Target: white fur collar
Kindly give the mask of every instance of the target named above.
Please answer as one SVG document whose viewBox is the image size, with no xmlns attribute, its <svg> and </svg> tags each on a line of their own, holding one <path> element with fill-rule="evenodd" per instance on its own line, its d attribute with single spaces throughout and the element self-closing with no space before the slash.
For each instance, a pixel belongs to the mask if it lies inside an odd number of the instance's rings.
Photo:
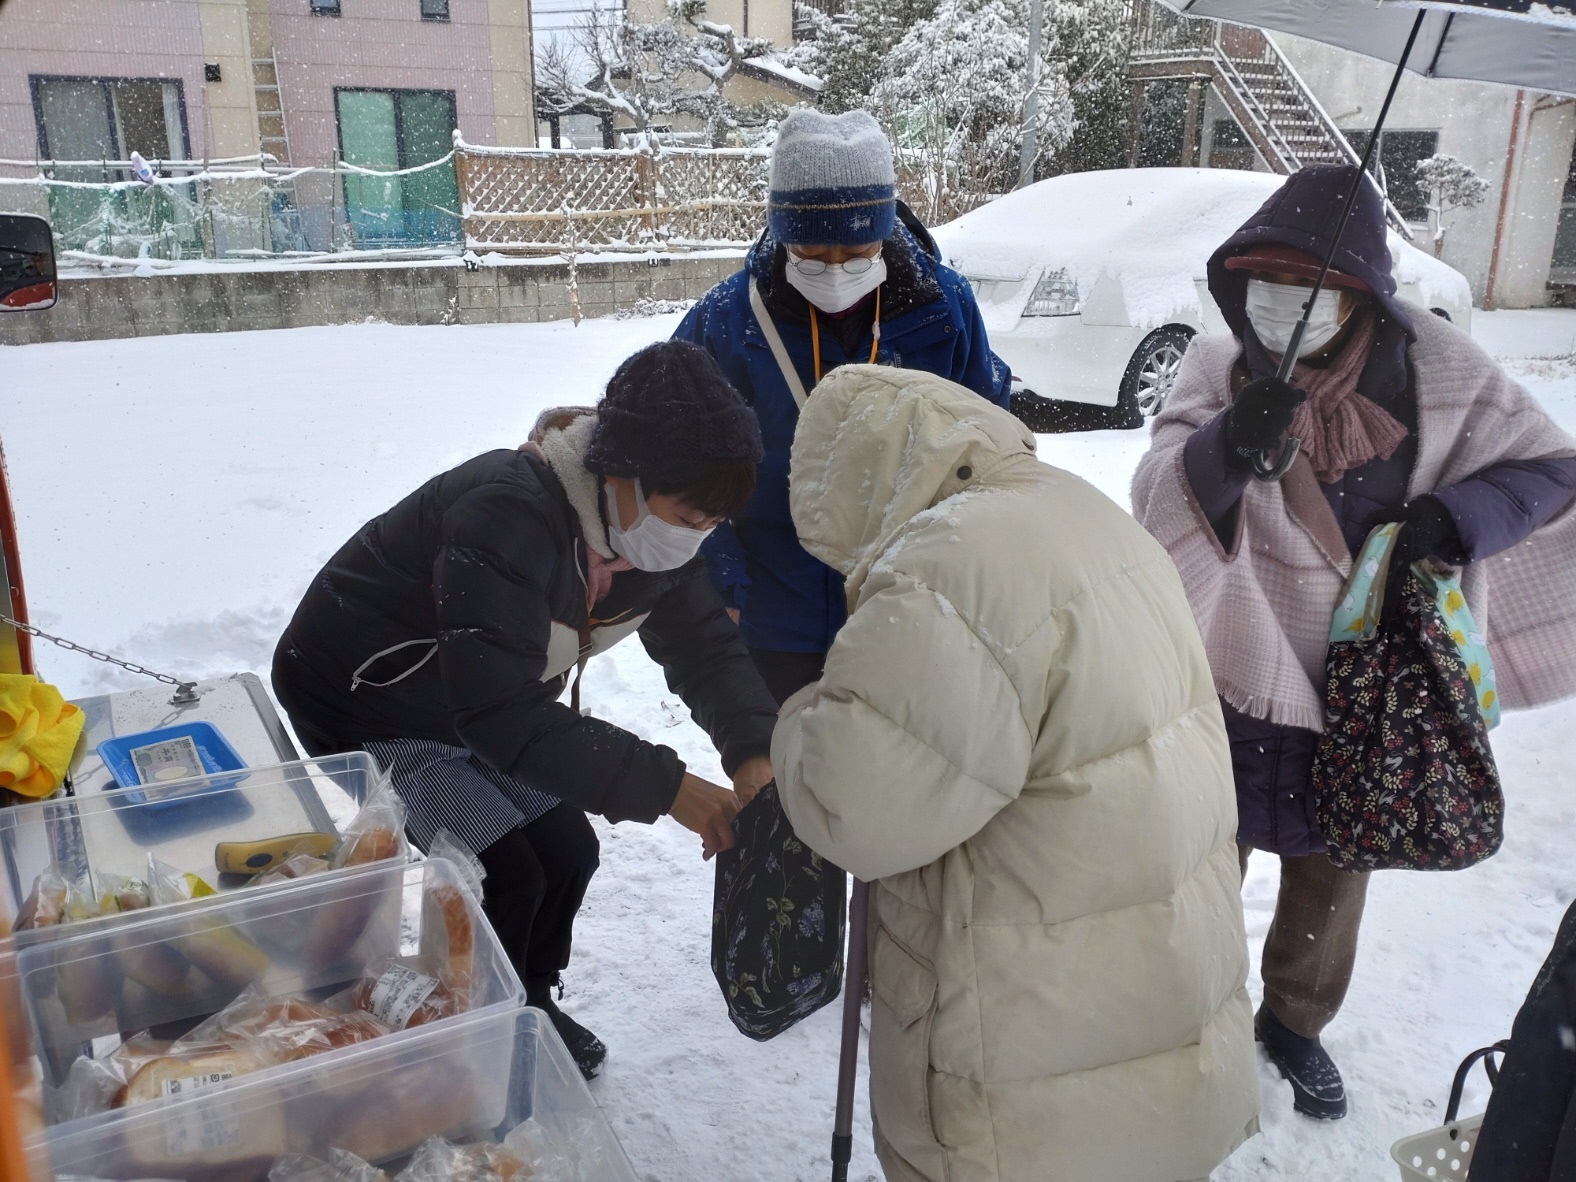
<svg viewBox="0 0 1576 1182">
<path fill-rule="evenodd" d="M 539 418 L 530 438 L 539 447 L 544 458 L 565 489 L 571 505 L 577 513 L 588 547 L 607 560 L 617 558 L 609 541 L 601 510 L 603 480 L 587 468 L 584 461 L 597 424 L 596 412 L 590 408 L 568 407 L 546 411 Z"/>
</svg>

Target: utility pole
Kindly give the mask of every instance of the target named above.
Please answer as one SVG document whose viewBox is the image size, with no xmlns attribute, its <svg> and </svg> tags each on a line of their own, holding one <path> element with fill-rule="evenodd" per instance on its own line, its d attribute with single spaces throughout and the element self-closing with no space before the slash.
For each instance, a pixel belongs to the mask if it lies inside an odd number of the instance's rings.
<svg viewBox="0 0 1576 1182">
<path fill-rule="evenodd" d="M 1028 51 L 1029 55 L 1029 89 L 1024 106 L 1024 121 L 1020 137 L 1020 156 L 1016 188 L 1022 188 L 1032 182 L 1034 164 L 1037 154 L 1037 131 L 1040 77 L 1040 57 L 1043 23 L 1043 0 L 1030 0 L 1029 7 Z"/>
</svg>

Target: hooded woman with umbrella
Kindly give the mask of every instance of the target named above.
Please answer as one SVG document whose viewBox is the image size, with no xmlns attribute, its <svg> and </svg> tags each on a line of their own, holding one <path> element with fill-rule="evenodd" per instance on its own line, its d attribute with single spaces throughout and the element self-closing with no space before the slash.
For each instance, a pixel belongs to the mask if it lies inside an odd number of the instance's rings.
<svg viewBox="0 0 1576 1182">
<path fill-rule="evenodd" d="M 1207 279 L 1232 335 L 1195 338 L 1134 480 L 1134 511 L 1177 562 L 1203 636 L 1231 738 L 1243 866 L 1254 848 L 1281 856 L 1280 895 L 1263 954 L 1264 997 L 1255 1032 L 1293 1090 L 1296 1110 L 1315 1118 L 1340 1119 L 1348 1110 L 1343 1081 L 1319 1036 L 1338 1011 L 1351 980 L 1367 875 L 1337 869 L 1326 856 L 1311 786 L 1314 746 L 1322 728 L 1326 646 L 1331 615 L 1355 555 L 1374 523 L 1403 521 L 1397 563 L 1432 557 L 1463 568 L 1462 583 L 1497 667 L 1502 706 L 1528 708 L 1576 692 L 1576 445 L 1464 332 L 1396 298 L 1381 200 L 1371 185 L 1362 184 L 1286 382 L 1275 376 L 1332 240 L 1332 215 L 1356 178 L 1354 166 L 1313 166 L 1296 173 L 1211 257 Z M 1283 449 L 1289 436 L 1301 441 L 1301 453 L 1279 483 L 1254 480 L 1256 459 Z"/>
</svg>

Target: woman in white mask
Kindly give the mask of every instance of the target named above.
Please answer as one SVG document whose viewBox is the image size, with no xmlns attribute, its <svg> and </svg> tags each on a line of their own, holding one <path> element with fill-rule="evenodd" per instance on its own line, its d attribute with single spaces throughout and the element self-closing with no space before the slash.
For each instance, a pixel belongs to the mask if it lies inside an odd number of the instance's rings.
<svg viewBox="0 0 1576 1182">
<path fill-rule="evenodd" d="M 874 119 L 860 110 L 836 116 L 796 109 L 781 124 L 772 156 L 766 231 L 739 272 L 716 286 L 690 311 L 674 335 L 707 348 L 759 417 L 766 453 L 757 494 L 735 522 L 721 526 L 703 548 L 713 580 L 736 618 L 761 672 L 780 701 L 820 675 L 825 653 L 846 616 L 841 577 L 801 547 L 788 509 L 788 456 L 802 403 L 823 377 L 847 363 L 874 363 L 932 372 L 1004 407 L 1008 401 L 1010 372 L 992 353 L 968 282 L 942 264 L 930 235 L 896 199 L 892 147 Z"/>
<path fill-rule="evenodd" d="M 1354 968 L 1368 875 L 1336 868 L 1327 856 L 1312 787 L 1313 750 L 1322 727 L 1328 626 L 1351 561 L 1376 523 L 1403 522 L 1395 559 L 1399 568 L 1428 556 L 1466 568 L 1462 580 L 1500 672 L 1501 705 L 1526 707 L 1576 692 L 1576 456 L 1569 438 L 1464 332 L 1396 297 L 1382 201 L 1365 183 L 1309 320 L 1289 384 L 1275 376 L 1319 268 L 1354 168 L 1321 164 L 1295 173 L 1210 259 L 1207 279 L 1231 335 L 1194 339 L 1134 481 L 1134 512 L 1176 560 L 1205 642 L 1231 745 L 1244 872 L 1253 849 L 1280 856 L 1280 891 L 1262 956 L 1263 999 L 1255 1029 L 1269 1059 L 1290 1084 L 1295 1110 L 1317 1119 L 1339 1119 L 1348 1111 L 1345 1084 L 1321 1035 L 1341 1007 Z M 1256 482 L 1249 467 L 1255 451 L 1281 449 L 1289 433 L 1301 441 L 1301 456 L 1281 483 Z M 1520 618 L 1563 622 L 1533 632 L 1504 623 Z"/>
<path fill-rule="evenodd" d="M 598 407 L 548 411 L 523 447 L 488 452 L 435 477 L 356 533 L 315 577 L 276 650 L 272 681 L 302 743 L 312 755 L 365 748 L 388 770 L 408 809 L 411 838 L 424 849 L 443 828 L 478 855 L 486 870 L 483 905 L 524 982 L 530 1002 L 548 1013 L 586 1076 L 595 1074 L 607 1050 L 595 1035 L 558 1009 L 552 992 L 569 960 L 573 920 L 598 861 L 598 842 L 585 814 L 651 823 L 664 813 L 701 836 L 705 856 L 732 845 L 731 821 L 741 801 L 772 777 L 768 753 L 777 710 L 696 555 L 702 540 L 750 499 L 762 450 L 755 418 L 703 349 L 666 341 L 638 352 L 619 367 Z M 732 791 L 693 774 L 675 752 L 580 709 L 578 673 L 590 657 L 635 632 L 716 746 Z"/>
</svg>

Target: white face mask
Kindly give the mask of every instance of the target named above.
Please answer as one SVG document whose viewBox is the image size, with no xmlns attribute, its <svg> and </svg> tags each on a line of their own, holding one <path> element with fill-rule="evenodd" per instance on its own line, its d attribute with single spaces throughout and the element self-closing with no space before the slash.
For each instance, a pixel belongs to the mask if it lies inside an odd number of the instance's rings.
<svg viewBox="0 0 1576 1182">
<path fill-rule="evenodd" d="M 612 485 L 605 485 L 610 543 L 613 550 L 637 569 L 649 572 L 657 572 L 676 569 L 693 559 L 712 529 L 700 530 L 669 523 L 651 513 L 647 505 L 640 480 L 636 478 L 633 484 L 638 508 L 635 522 L 626 530 L 621 527 L 616 497 Z"/>
<path fill-rule="evenodd" d="M 829 264 L 822 273 L 811 275 L 804 274 L 793 264 L 797 257 L 790 249 L 786 269 L 787 282 L 802 294 L 814 306 L 824 312 L 835 313 L 843 312 L 857 304 L 882 284 L 888 275 L 884 257 L 877 255 L 870 268 L 857 274 L 847 272 L 841 264 Z"/>
<path fill-rule="evenodd" d="M 1284 355 L 1308 297 L 1309 288 L 1250 278 L 1247 283 L 1245 307 L 1247 316 L 1261 344 L 1271 353 Z M 1298 359 L 1319 351 L 1337 335 L 1343 323 L 1340 313 L 1340 292 L 1324 287 L 1315 299 L 1307 327 L 1298 350 Z"/>
</svg>

